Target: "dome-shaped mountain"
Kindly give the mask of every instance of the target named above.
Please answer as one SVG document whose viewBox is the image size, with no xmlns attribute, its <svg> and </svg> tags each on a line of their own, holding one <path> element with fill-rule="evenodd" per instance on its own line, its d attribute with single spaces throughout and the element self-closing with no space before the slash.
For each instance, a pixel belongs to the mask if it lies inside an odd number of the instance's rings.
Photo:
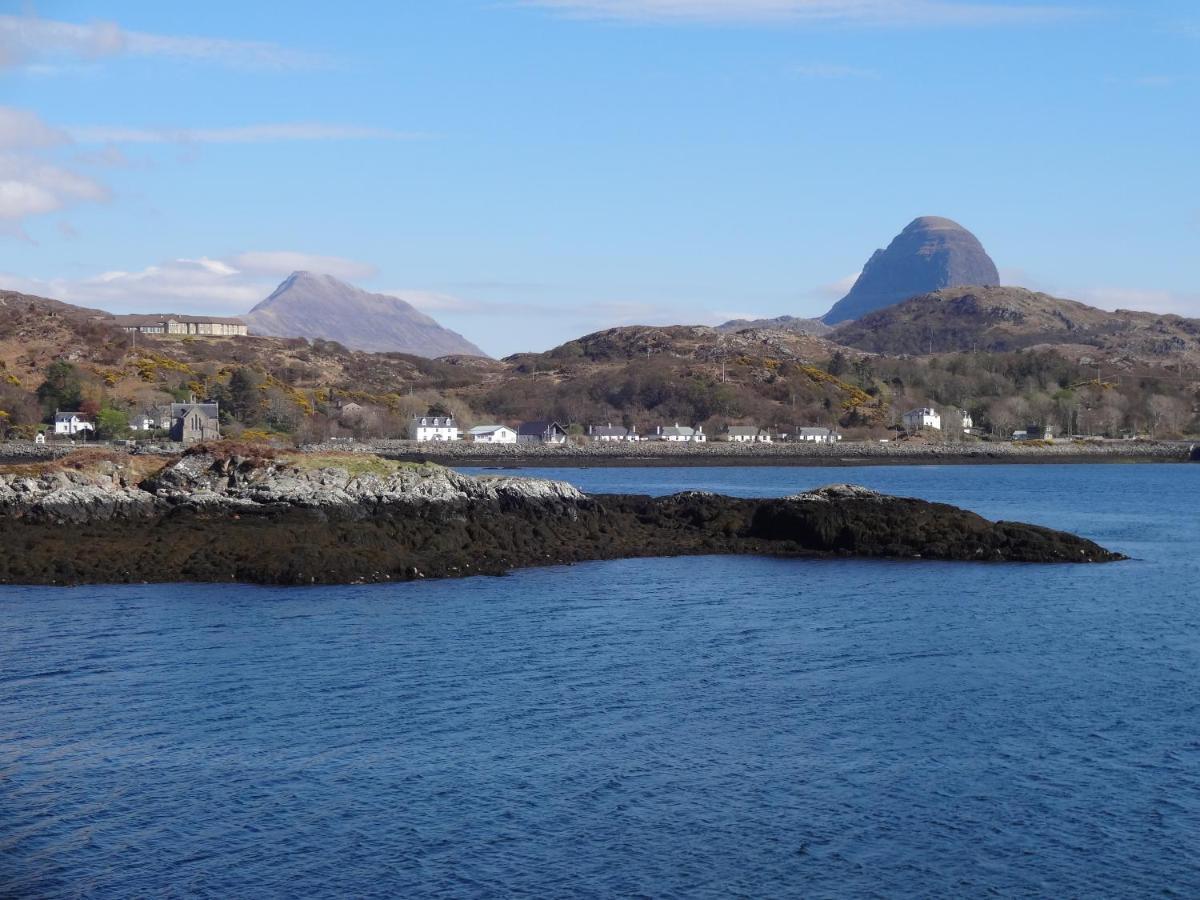
<svg viewBox="0 0 1200 900">
<path fill-rule="evenodd" d="M 975 236 L 956 222 L 942 217 L 926 216 L 914 220 L 891 243 L 886 250 L 877 250 L 869 260 L 849 293 L 834 305 L 822 319 L 830 325 L 859 318 L 869 313 L 919 295 L 957 286 L 994 286 L 999 284 L 999 275 L 995 265 Z"/>
<path fill-rule="evenodd" d="M 435 320 L 398 297 L 367 292 L 328 275 L 299 271 L 293 273 L 278 286 L 274 292 L 243 317 L 252 333 L 280 337 L 301 337 L 336 341 L 350 348 L 375 352 L 401 352 L 429 358 L 451 355 L 488 356 L 483 351 L 459 334 L 438 324 Z"/>
</svg>

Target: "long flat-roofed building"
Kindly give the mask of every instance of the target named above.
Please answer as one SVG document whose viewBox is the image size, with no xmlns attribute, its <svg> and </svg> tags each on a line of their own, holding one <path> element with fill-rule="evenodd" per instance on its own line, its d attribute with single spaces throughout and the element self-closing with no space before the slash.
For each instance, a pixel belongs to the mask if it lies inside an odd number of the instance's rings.
<svg viewBox="0 0 1200 900">
<path fill-rule="evenodd" d="M 245 336 L 248 332 L 248 325 L 239 318 L 228 317 L 149 314 L 114 315 L 115 324 L 127 331 L 148 334 L 160 334 L 214 336 Z"/>
</svg>

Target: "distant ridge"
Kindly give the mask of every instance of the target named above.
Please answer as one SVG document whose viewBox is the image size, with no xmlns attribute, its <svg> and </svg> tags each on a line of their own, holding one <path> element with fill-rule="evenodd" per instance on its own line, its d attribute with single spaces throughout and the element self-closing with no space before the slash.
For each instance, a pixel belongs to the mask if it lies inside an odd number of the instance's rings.
<svg viewBox="0 0 1200 900">
<path fill-rule="evenodd" d="M 1200 320 L 1145 312 L 1122 310 L 1108 312 L 1081 303 L 1015 287 L 971 287 L 948 289 L 915 297 L 842 325 L 832 331 L 828 339 L 863 351 L 893 355 L 915 355 L 973 350 L 1003 352 L 1039 346 L 1089 347 L 1136 359 L 1156 359 L 1200 352 Z"/>
<path fill-rule="evenodd" d="M 999 284 L 999 275 L 995 265 L 975 236 L 956 222 L 943 217 L 925 216 L 914 220 L 883 250 L 877 250 L 868 261 L 848 294 L 836 303 L 821 319 L 829 326 L 855 319 L 918 295 L 959 286 L 994 286 Z"/>
<path fill-rule="evenodd" d="M 453 355 L 488 357 L 481 349 L 456 332 L 446 328 L 398 297 L 368 292 L 325 274 L 297 271 L 288 276 L 272 293 L 243 317 L 252 333 L 280 337 L 300 337 L 336 341 L 349 348 L 373 352 L 402 352 L 429 358 Z"/>
<path fill-rule="evenodd" d="M 727 333 L 749 329 L 762 330 L 777 330 L 819 336 L 824 335 L 831 331 L 831 327 L 818 319 L 801 318 L 786 315 L 767 319 L 737 319 L 728 321 L 716 327 L 719 332 Z"/>
</svg>

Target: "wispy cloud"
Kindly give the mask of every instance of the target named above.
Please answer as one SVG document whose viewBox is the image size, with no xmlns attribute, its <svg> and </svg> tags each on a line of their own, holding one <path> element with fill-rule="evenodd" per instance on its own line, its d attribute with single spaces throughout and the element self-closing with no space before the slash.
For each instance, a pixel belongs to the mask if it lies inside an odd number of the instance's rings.
<svg viewBox="0 0 1200 900">
<path fill-rule="evenodd" d="M 187 129 L 172 128 L 154 129 L 105 126 L 87 126 L 69 129 L 71 137 L 79 143 L 140 144 L 208 144 L 261 143 L 295 141 L 376 140 L 420 140 L 429 136 L 421 133 L 361 126 L 314 123 L 279 123 L 213 128 Z"/>
<path fill-rule="evenodd" d="M 366 278 L 375 273 L 374 265 L 340 257 L 310 254 L 298 251 L 245 251 L 226 258 L 208 257 L 176 258 L 134 270 L 112 270 L 81 278 L 30 279 L 12 275 L 0 275 L 5 287 L 117 312 L 161 312 L 243 314 L 270 294 L 282 278 L 300 268 L 350 279 Z"/>
<path fill-rule="evenodd" d="M 9 107 L 0 107 L 0 221 L 4 222 L 3 232 L 25 239 L 19 223 L 27 217 L 55 212 L 81 202 L 98 202 L 107 200 L 110 195 L 107 188 L 94 180 L 55 161 L 48 156 L 48 151 L 71 141 L 66 133 L 52 126 L 30 111 Z"/>
<path fill-rule="evenodd" d="M 161 58 L 247 68 L 282 69 L 319 67 L 328 63 L 321 55 L 292 50 L 269 42 L 158 34 L 125 30 L 114 22 L 100 21 L 83 24 L 41 18 L 34 16 L 0 15 L 0 67 L 31 64 L 38 60 L 59 58 L 93 60 L 122 56 Z"/>
<path fill-rule="evenodd" d="M 863 79 L 877 78 L 879 74 L 875 70 L 847 65 L 824 63 L 808 63 L 791 66 L 788 70 L 790 74 L 801 78 L 821 80 Z"/>
<path fill-rule="evenodd" d="M 282 277 L 296 271 L 308 271 L 321 273 L 344 279 L 368 279 L 378 274 L 378 269 L 372 264 L 342 257 L 321 255 L 292 251 L 250 251 L 234 255 L 229 262 L 241 272 L 254 275 L 268 275 Z"/>
<path fill-rule="evenodd" d="M 640 22 L 683 23 L 735 23 L 758 24 L 893 26 L 980 26 L 1033 24 L 1056 21 L 1083 15 L 1078 8 L 1058 5 L 1021 5 L 953 0 L 516 0 L 522 6 L 542 8 L 577 18 Z"/>
</svg>

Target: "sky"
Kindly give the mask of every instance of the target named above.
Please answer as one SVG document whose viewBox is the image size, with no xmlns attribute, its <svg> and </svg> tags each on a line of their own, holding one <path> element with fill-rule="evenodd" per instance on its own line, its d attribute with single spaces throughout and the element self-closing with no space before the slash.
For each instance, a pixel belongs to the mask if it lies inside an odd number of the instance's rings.
<svg viewBox="0 0 1200 900">
<path fill-rule="evenodd" d="M 626 324 L 714 324 L 734 317 L 819 316 L 846 291 L 868 257 L 918 215 L 947 215 L 974 231 L 996 262 L 1004 280 L 1102 306 L 1200 315 L 1200 4 L 1187 0 L 411 0 L 400 3 L 221 2 L 113 2 L 0 3 L 0 286 L 121 312 L 244 313 L 296 268 L 326 272 L 373 291 L 399 295 L 495 355 L 545 349 L 590 331 Z"/>
</svg>

